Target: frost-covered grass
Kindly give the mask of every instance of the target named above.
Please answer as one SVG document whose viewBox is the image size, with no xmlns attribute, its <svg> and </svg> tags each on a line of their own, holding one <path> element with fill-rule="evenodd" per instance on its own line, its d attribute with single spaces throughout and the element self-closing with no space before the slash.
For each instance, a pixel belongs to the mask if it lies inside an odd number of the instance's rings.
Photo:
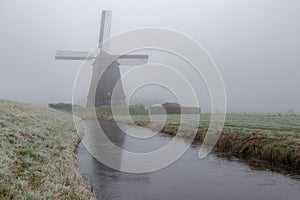
<svg viewBox="0 0 300 200">
<path fill-rule="evenodd" d="M 289 116 L 252 115 L 234 114 L 228 114 L 224 126 L 223 130 L 216 146 L 221 149 L 239 155 L 249 156 L 258 158 L 276 163 L 287 165 L 300 169 L 300 116 L 291 115 Z M 148 127 L 157 130 L 156 127 L 160 127 L 160 131 L 168 134 L 175 135 L 177 132 L 180 122 L 180 115 L 168 115 L 166 123 L 162 124 L 162 116 L 153 116 L 154 122 L 153 120 L 149 127 L 150 118 L 146 115 L 132 115 L 131 117 L 136 125 Z M 198 131 L 195 140 L 201 142 L 202 142 L 207 131 L 210 119 L 210 114 L 202 114 L 199 122 Z M 103 113 L 98 113 L 98 119 L 114 120 L 126 123 L 133 123 L 128 121 L 126 116 L 121 115 L 112 117 L 111 115 L 103 115 Z M 181 124 L 188 129 L 189 126 L 188 121 L 186 124 Z M 186 137 L 190 135 L 187 130 Z M 153 122 L 158 125 L 153 127 Z M 193 117 L 193 114 L 188 117 Z"/>
<path fill-rule="evenodd" d="M 50 109 L 26 104 L 3 100 L 0 100 L 0 199 L 94 199 L 91 189 L 84 181 L 77 167 L 76 147 L 80 139 L 75 129 L 71 115 L 66 114 Z"/>
<path fill-rule="evenodd" d="M 300 115 L 295 116 L 293 115 L 286 116 L 254 115 L 232 114 L 227 114 L 223 130 L 225 132 L 233 132 L 239 134 L 255 133 L 264 135 L 275 136 L 288 137 L 296 139 L 300 139 Z M 204 131 L 208 129 L 210 118 L 210 114 L 201 114 L 199 124 L 199 129 Z M 169 115 L 166 123 L 172 125 L 176 126 L 180 123 L 180 119 L 179 115 Z M 149 117 L 145 115 L 132 115 L 134 121 L 142 121 L 147 122 L 149 121 Z M 156 118 L 158 123 L 160 120 L 159 116 L 154 118 L 154 121 Z M 121 119 L 122 119 L 122 116 L 117 116 Z M 193 118 L 192 114 L 190 117 Z"/>
<path fill-rule="evenodd" d="M 238 134 L 242 134 L 255 133 L 266 136 L 274 136 L 291 138 L 296 139 L 300 139 L 300 115 L 276 116 L 278 115 L 255 115 L 233 114 L 227 114 L 226 119 L 223 130 L 225 132 L 230 132 Z M 206 131 L 209 125 L 210 119 L 210 114 L 201 114 L 199 124 L 198 131 Z M 178 127 L 180 120 L 180 115 L 169 115 L 166 122 L 166 125 L 171 126 Z M 150 119 L 148 115 L 132 115 L 133 120 L 137 123 L 145 124 L 149 123 Z M 157 115 L 153 115 L 153 119 L 158 123 L 160 123 L 164 117 Z M 127 116 L 117 115 L 118 120 L 122 120 L 127 118 Z M 185 117 L 193 118 L 193 115 L 186 115 Z"/>
</svg>

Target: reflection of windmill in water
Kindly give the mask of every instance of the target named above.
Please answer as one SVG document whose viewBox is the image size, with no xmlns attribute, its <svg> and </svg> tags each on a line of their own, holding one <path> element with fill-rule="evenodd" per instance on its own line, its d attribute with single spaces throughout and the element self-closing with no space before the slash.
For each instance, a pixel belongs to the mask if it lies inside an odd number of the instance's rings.
<svg viewBox="0 0 300 200">
<path fill-rule="evenodd" d="M 126 105 L 125 101 L 126 97 L 121 82 L 117 84 L 118 80 L 121 78 L 119 66 L 122 65 L 131 65 L 129 66 L 145 64 L 148 58 L 148 55 L 112 55 L 108 54 L 108 50 L 109 46 L 108 39 L 110 38 L 111 20 L 111 11 L 102 11 L 101 25 L 100 34 L 99 45 L 100 53 L 96 56 L 90 55 L 90 52 L 61 51 L 56 51 L 56 59 L 69 60 L 94 60 L 93 65 L 94 66 L 92 76 L 90 88 L 89 93 L 87 99 L 87 106 L 94 106 L 117 105 Z M 107 61 L 113 59 L 111 57 L 116 58 L 103 73 L 103 74 L 99 81 L 99 77 L 107 63 Z M 95 99 L 93 99 L 94 95 L 95 93 Z M 114 95 L 112 95 L 114 89 Z"/>
</svg>

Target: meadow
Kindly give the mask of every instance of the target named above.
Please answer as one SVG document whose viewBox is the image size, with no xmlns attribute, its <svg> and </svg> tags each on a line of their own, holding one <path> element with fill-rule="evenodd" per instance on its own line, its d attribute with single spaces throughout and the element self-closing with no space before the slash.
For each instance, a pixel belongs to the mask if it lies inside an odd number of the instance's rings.
<svg viewBox="0 0 300 200">
<path fill-rule="evenodd" d="M 44 107 L 35 106 L 30 104 L 19 103 L 5 100 L 0 100 L 0 199 L 95 199 L 90 187 L 87 185 L 80 174 L 77 164 L 76 151 L 77 146 L 80 141 L 80 137 L 76 132 L 73 120 L 72 115 Z"/>
<path fill-rule="evenodd" d="M 300 115 L 290 115 L 236 114 L 227 114 L 225 123 L 219 139 L 216 145 L 217 149 L 239 156 L 256 158 L 276 164 L 300 169 Z M 186 135 L 182 136 L 191 137 L 188 132 L 189 122 L 185 124 L 180 124 L 180 115 L 168 115 L 166 121 L 162 123 L 164 116 L 152 115 L 152 124 L 149 116 L 144 114 L 140 115 L 136 114 L 131 116 L 133 121 L 128 120 L 128 117 L 124 115 L 113 116 L 110 114 L 104 114 L 98 111 L 97 115 L 98 119 L 111 120 L 127 123 L 150 128 L 167 134 L 174 135 L 177 133 L 179 126 L 186 127 Z M 209 125 L 211 114 L 201 114 L 197 134 L 195 138 L 195 142 L 203 142 Z M 193 114 L 188 117 L 193 118 Z"/>
</svg>

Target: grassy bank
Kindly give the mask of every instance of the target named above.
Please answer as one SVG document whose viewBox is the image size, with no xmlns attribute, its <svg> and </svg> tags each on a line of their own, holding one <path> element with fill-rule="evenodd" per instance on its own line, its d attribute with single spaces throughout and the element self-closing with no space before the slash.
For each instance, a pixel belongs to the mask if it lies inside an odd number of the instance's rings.
<svg viewBox="0 0 300 200">
<path fill-rule="evenodd" d="M 72 116 L 61 112 L 46 108 L 3 100 L 0 100 L 0 199 L 94 199 L 91 189 L 84 181 L 77 167 L 76 151 L 76 147 L 80 139 L 75 129 Z"/>
<path fill-rule="evenodd" d="M 300 116 L 284 116 L 252 115 L 232 114 L 228 114 L 226 120 L 221 136 L 216 145 L 221 150 L 240 156 L 257 158 L 263 160 L 292 167 L 300 170 Z M 135 124 L 153 129 L 157 129 L 157 127 L 163 127 L 160 131 L 167 134 L 176 135 L 179 126 L 180 120 L 179 115 L 169 115 L 165 124 L 161 125 L 159 117 L 156 116 L 157 120 L 149 126 L 150 118 L 146 115 L 132 115 Z M 203 141 L 208 128 L 210 118 L 210 114 L 202 114 L 195 140 L 201 142 Z M 113 119 L 110 115 L 103 115 L 103 113 L 98 113 L 98 118 L 106 120 L 116 120 L 125 123 L 131 123 L 121 116 Z M 188 127 L 187 123 L 182 125 Z M 186 136 L 189 136 L 188 130 Z"/>
</svg>

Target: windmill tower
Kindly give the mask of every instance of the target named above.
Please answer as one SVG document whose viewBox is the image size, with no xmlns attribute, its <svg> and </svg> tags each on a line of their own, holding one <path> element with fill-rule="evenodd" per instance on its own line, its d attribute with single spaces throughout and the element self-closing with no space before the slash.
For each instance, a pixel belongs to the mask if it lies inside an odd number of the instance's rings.
<svg viewBox="0 0 300 200">
<path fill-rule="evenodd" d="M 111 55 L 108 53 L 109 45 L 108 40 L 110 36 L 112 13 L 113 12 L 106 10 L 102 11 L 101 22 L 100 35 L 98 48 L 100 49 L 100 53 L 96 56 L 90 55 L 90 52 L 65 51 L 57 50 L 55 58 L 58 60 L 94 60 L 93 65 L 93 70 L 90 88 L 89 93 L 87 99 L 87 107 L 97 106 L 107 106 L 126 105 L 125 101 L 126 97 L 123 88 L 122 83 L 116 84 L 121 77 L 119 69 L 120 65 L 128 65 L 132 66 L 139 65 L 147 63 L 148 55 Z M 118 58 L 111 63 L 104 71 L 107 60 L 111 60 L 111 57 Z M 112 97 L 113 89 L 114 91 L 114 96 Z M 102 77 L 98 80 L 101 73 Z M 107 41 L 104 43 L 102 42 Z"/>
</svg>

